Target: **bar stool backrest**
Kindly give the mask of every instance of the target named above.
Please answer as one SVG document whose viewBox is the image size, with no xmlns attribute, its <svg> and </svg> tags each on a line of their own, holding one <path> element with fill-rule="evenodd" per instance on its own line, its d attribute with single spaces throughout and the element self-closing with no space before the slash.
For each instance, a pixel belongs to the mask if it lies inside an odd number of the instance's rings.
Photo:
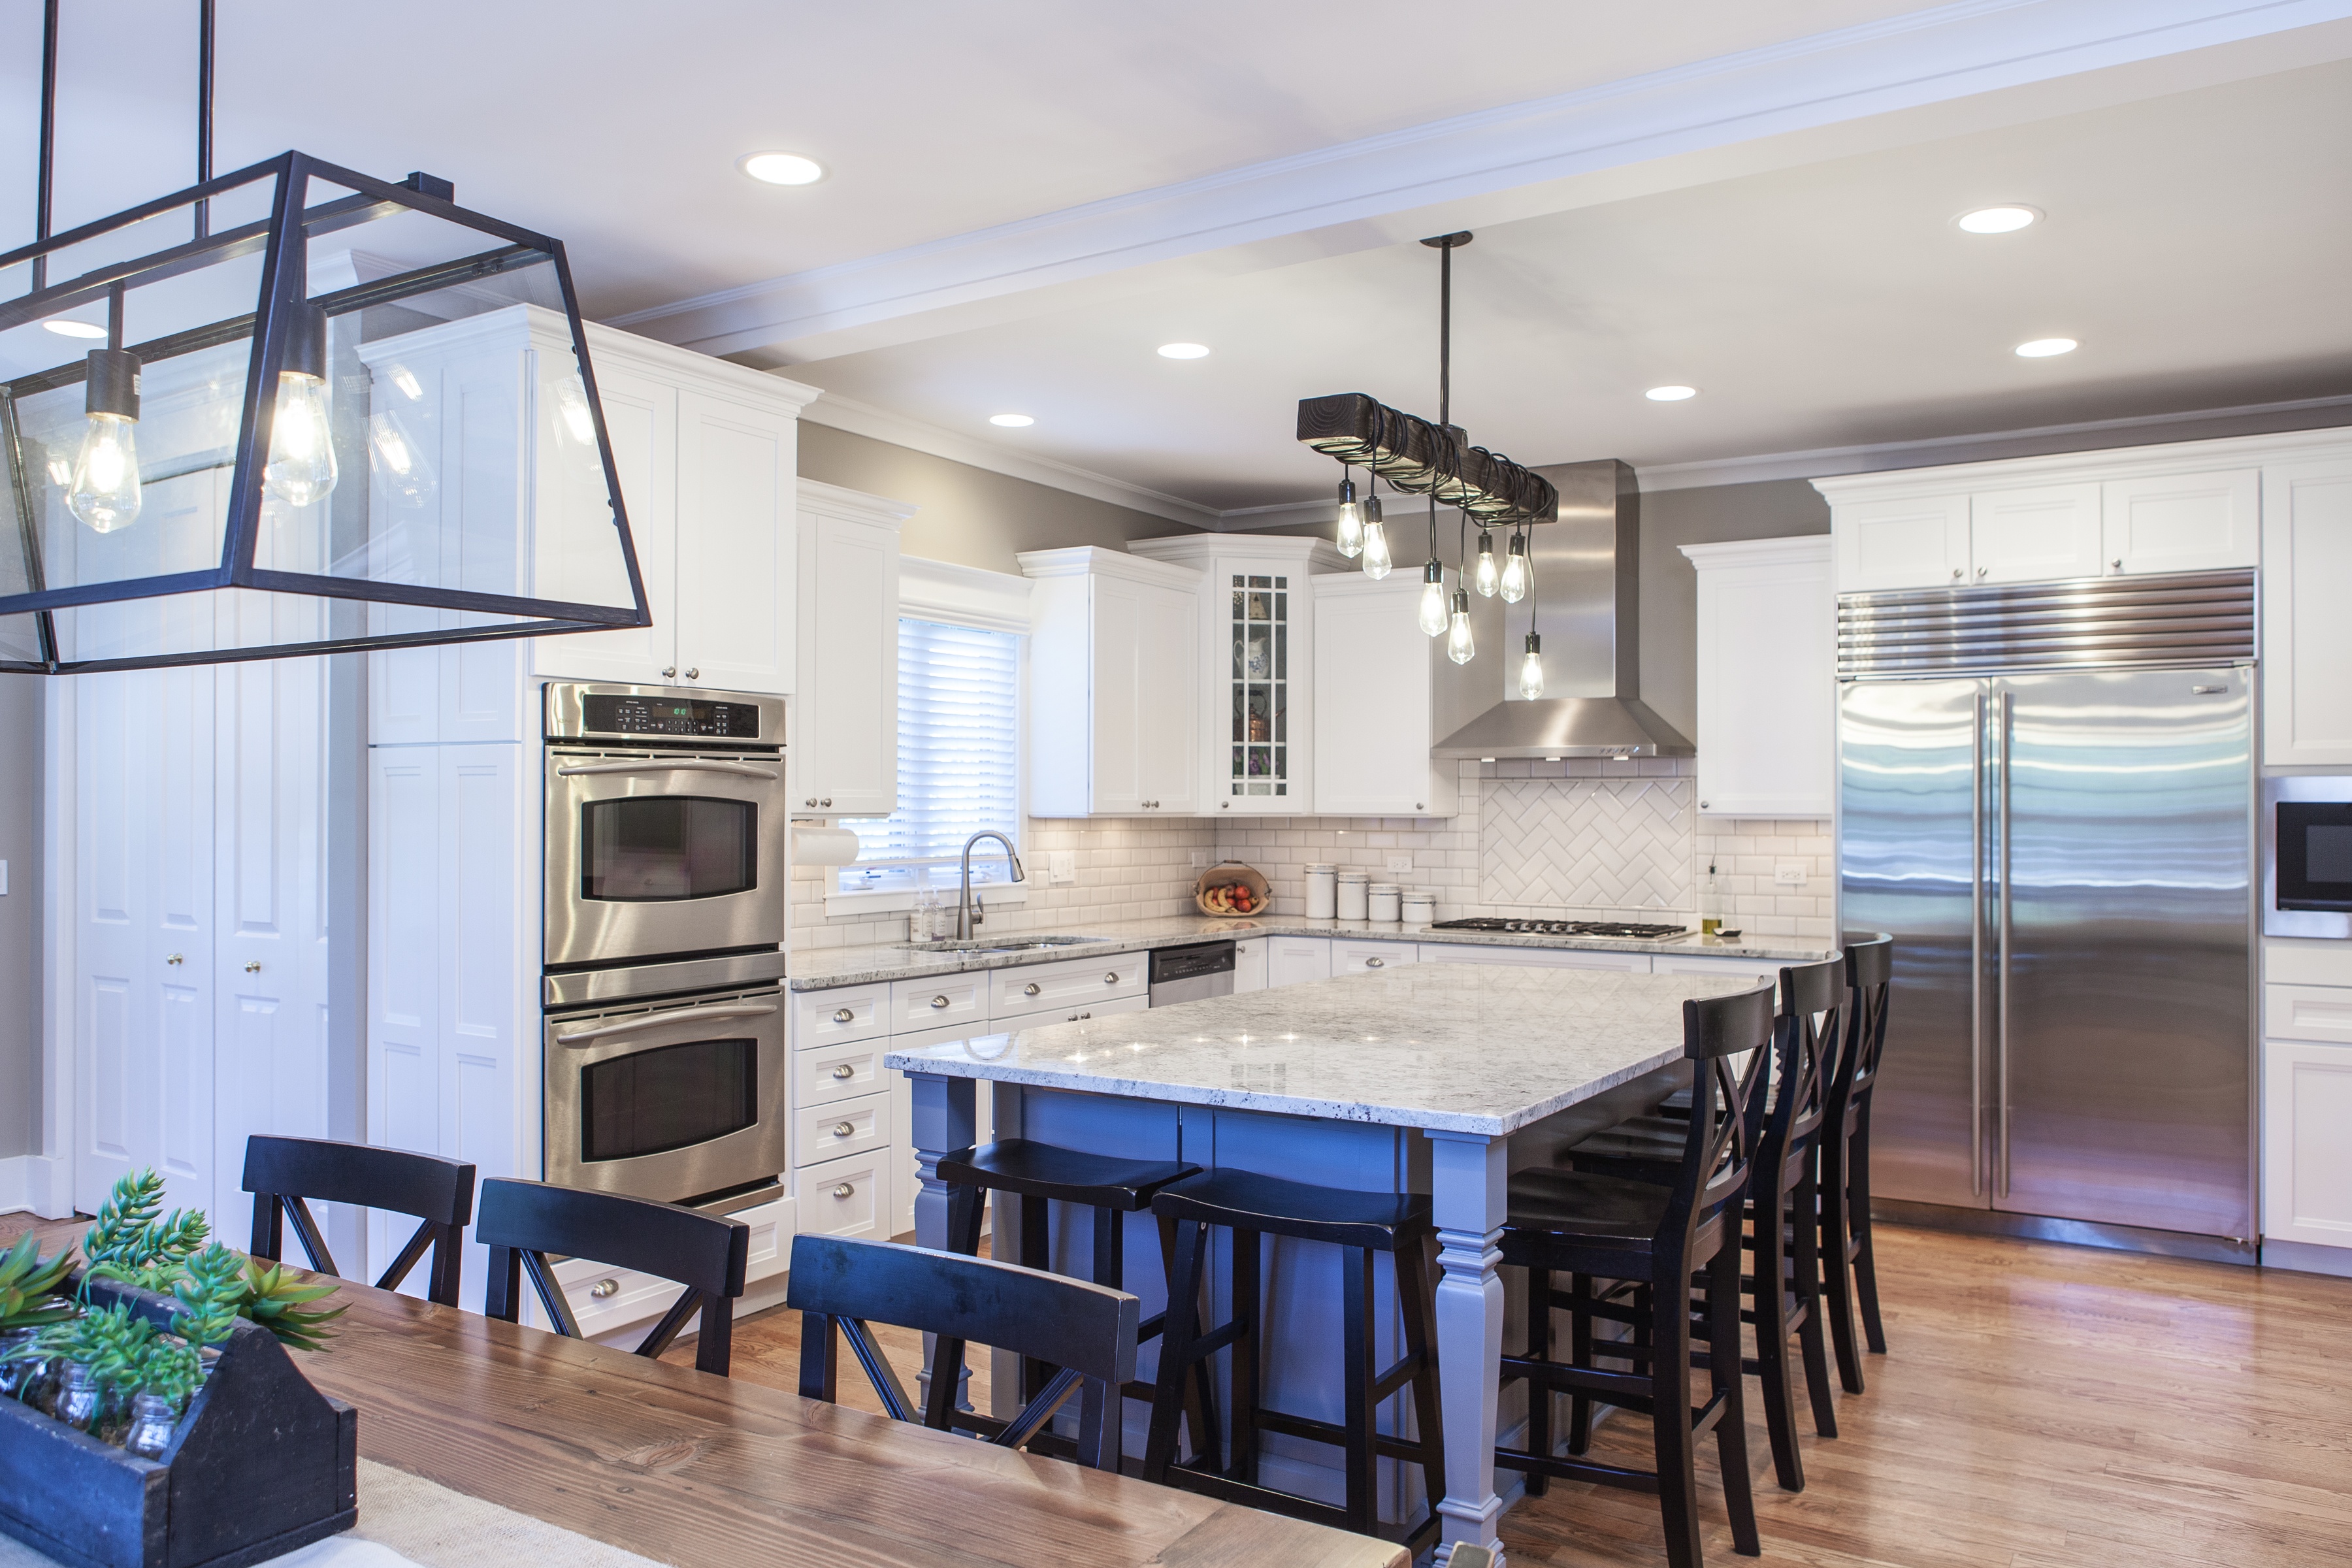
<svg viewBox="0 0 2352 1568">
<path fill-rule="evenodd" d="M 515 1179 L 494 1178 L 483 1183 L 476 1237 L 491 1248 L 485 1315 L 519 1321 L 521 1278 L 525 1271 L 557 1332 L 574 1338 L 583 1337 L 547 1255 L 581 1257 L 680 1283 L 685 1292 L 633 1353 L 658 1359 L 699 1307 L 696 1366 L 726 1376 L 730 1363 L 732 1303 L 745 1289 L 750 1227 L 740 1220 L 704 1214 L 677 1205 Z"/>
<path fill-rule="evenodd" d="M 377 1289 L 395 1289 L 430 1245 L 433 1254 L 427 1297 L 441 1305 L 458 1305 L 463 1231 L 472 1219 L 477 1172 L 473 1164 L 434 1155 L 342 1142 L 254 1134 L 247 1141 L 241 1186 L 255 1196 L 248 1253 L 274 1262 L 283 1258 L 283 1224 L 289 1218 L 314 1272 L 341 1274 L 307 1199 L 377 1209 L 417 1218 L 421 1223 L 375 1283 Z"/>
<path fill-rule="evenodd" d="M 1692 1103 L 1683 1160 L 1661 1236 L 1681 1229 L 1686 1239 L 1701 1226 L 1718 1222 L 1725 1208 L 1745 1192 L 1758 1147 L 1758 1110 L 1773 1055 L 1773 988 L 1769 983 L 1726 996 L 1684 1001 L 1685 1057 L 1693 1062 Z"/>
<path fill-rule="evenodd" d="M 1849 943 L 1844 952 L 1850 993 L 1846 1023 L 1849 1038 L 1840 1082 L 1832 1099 L 1842 1107 L 1866 1102 L 1878 1070 L 1885 1039 L 1891 984 L 1893 937 L 1880 932 L 1868 939 Z"/>
<path fill-rule="evenodd" d="M 1776 1082 L 1759 1151 L 1769 1170 L 1788 1162 L 1796 1152 L 1811 1146 L 1827 1114 L 1847 1035 L 1843 1022 L 1848 997 L 1843 958 L 1780 970 L 1781 1011 L 1775 1021 Z"/>
<path fill-rule="evenodd" d="M 947 1428 L 968 1342 L 1055 1363 L 1061 1370 L 989 1441 L 1013 1448 L 1030 1440 L 1083 1380 L 1101 1385 L 1107 1409 L 1118 1411 L 1120 1386 L 1134 1377 L 1140 1301 L 1136 1296 L 1087 1281 L 989 1259 L 890 1243 L 805 1234 L 794 1237 L 786 1307 L 803 1312 L 800 1391 L 803 1396 L 832 1402 L 836 1394 L 837 1335 L 847 1342 L 891 1418 Z M 929 1405 L 920 1415 L 866 1327 L 872 1320 L 935 1335 Z M 1100 1468 L 1118 1468 L 1119 1422 L 1112 1419 L 1103 1454 L 1085 1457 Z"/>
</svg>

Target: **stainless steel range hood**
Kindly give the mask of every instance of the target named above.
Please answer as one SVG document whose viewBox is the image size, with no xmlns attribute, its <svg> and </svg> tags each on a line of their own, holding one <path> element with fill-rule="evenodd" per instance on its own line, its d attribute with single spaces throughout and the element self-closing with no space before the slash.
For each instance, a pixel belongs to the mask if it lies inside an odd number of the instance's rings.
<svg viewBox="0 0 2352 1568">
<path fill-rule="evenodd" d="M 1490 644 L 1481 627 L 1479 658 L 1460 668 L 1493 702 L 1433 749 L 1439 758 L 1484 759 L 1695 755 L 1695 746 L 1639 700 L 1638 639 L 1640 498 L 1634 471 L 1622 461 L 1605 459 L 1542 469 L 1559 489 L 1559 521 L 1530 529 L 1530 558 L 1534 572 L 1535 628 L 1541 637 L 1549 696 L 1529 701 L 1516 696 L 1517 677 L 1528 619 L 1526 603 L 1506 608 L 1502 636 Z M 1501 658 L 1490 658 L 1486 649 L 1497 644 Z"/>
</svg>

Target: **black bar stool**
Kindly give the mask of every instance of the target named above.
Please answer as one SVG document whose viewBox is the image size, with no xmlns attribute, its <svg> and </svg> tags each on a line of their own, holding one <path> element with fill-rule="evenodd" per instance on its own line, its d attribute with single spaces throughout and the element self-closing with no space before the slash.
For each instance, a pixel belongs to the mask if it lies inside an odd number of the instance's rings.
<svg viewBox="0 0 2352 1568">
<path fill-rule="evenodd" d="M 1701 1559 L 1695 1458 L 1696 1440 L 1714 1430 L 1736 1552 L 1753 1556 L 1760 1550 L 1748 1479 L 1739 1364 L 1740 1218 L 1742 1201 L 1762 1155 L 1757 1122 L 1775 1027 L 1769 986 L 1684 1004 L 1685 1055 L 1693 1064 L 1695 1113 L 1678 1125 L 1683 1149 L 1667 1184 L 1577 1171 L 1529 1170 L 1511 1177 L 1501 1260 L 1528 1270 L 1528 1353 L 1501 1358 L 1502 1377 L 1528 1382 L 1528 1446 L 1525 1450 L 1496 1449 L 1495 1464 L 1524 1472 L 1529 1495 L 1541 1495 L 1551 1478 L 1584 1481 L 1658 1494 L 1671 1568 L 1698 1568 Z M 1648 1331 L 1638 1342 L 1579 1347 L 1570 1363 L 1550 1359 L 1552 1312 L 1571 1301 L 1549 1287 L 1554 1272 L 1637 1283 L 1649 1310 Z M 1647 1472 L 1551 1452 L 1551 1395 L 1558 1392 L 1650 1415 L 1657 1467 Z M 1702 1275 L 1706 1354 L 1696 1353 L 1690 1296 L 1694 1275 Z M 1690 1373 L 1702 1359 L 1709 1371 L 1709 1394 L 1696 1410 L 1690 1404 Z M 1599 1354 L 1630 1362 L 1632 1371 L 1602 1370 L 1590 1363 Z"/>
<path fill-rule="evenodd" d="M 1884 1355 L 1886 1350 L 1875 1278 L 1872 1232 L 1869 1146 L 1871 1100 L 1885 1040 L 1893 955 L 1892 935 L 1883 933 L 1847 944 L 1845 956 L 1850 990 L 1847 1022 L 1848 1041 L 1840 1074 L 1831 1091 L 1828 1126 L 1821 1143 L 1821 1227 L 1827 1315 L 1843 1386 L 1851 1394 L 1864 1393 L 1864 1374 L 1854 1336 L 1854 1297 L 1858 1295 L 1869 1351 Z"/>
<path fill-rule="evenodd" d="M 429 1246 L 433 1249 L 426 1299 L 445 1306 L 458 1306 L 464 1229 L 471 1223 L 477 1172 L 473 1164 L 435 1155 L 334 1141 L 253 1134 L 247 1139 L 242 1188 L 254 1195 L 249 1255 L 274 1262 L 282 1258 L 284 1224 L 289 1218 L 314 1272 L 341 1274 L 306 1199 L 377 1209 L 417 1218 L 421 1223 L 375 1283 L 378 1289 L 396 1289 Z"/>
<path fill-rule="evenodd" d="M 1116 1290 L 1125 1289 L 1124 1215 L 1149 1210 L 1155 1194 L 1171 1184 L 1200 1173 L 1201 1166 L 1181 1161 L 1141 1161 L 1087 1153 L 1033 1140 L 1005 1139 L 949 1153 L 938 1162 L 937 1175 L 951 1186 L 948 1249 L 969 1257 L 978 1254 L 984 1194 L 1003 1190 L 1023 1197 L 1016 1258 L 1003 1260 L 1040 1271 L 1051 1271 L 1048 1202 L 1077 1205 L 1091 1210 L 1093 1283 Z M 1216 1442 L 1206 1368 L 1201 1368 L 1191 1410 L 1195 1452 L 1213 1455 Z M 1024 1357 L 1019 1395 L 1032 1400 L 1052 1374 L 1053 1363 Z M 1163 1268 L 1173 1301 L 1173 1221 L 1160 1221 Z M 1164 1332 L 1166 1312 L 1144 1321 L 1138 1329 L 1139 1342 L 1148 1342 Z M 1156 1395 L 1153 1383 L 1129 1381 L 1120 1385 L 1123 1396 L 1149 1400 Z M 966 1412 L 955 1412 L 953 1420 L 977 1431 L 990 1424 Z M 1097 1414 L 1082 1405 L 1081 1426 L 1091 1430 Z M 1048 1452 L 1059 1446 L 1049 1436 L 1033 1446 Z M 1090 1387 L 1084 1397 L 1089 1403 L 1099 1395 Z"/>
<path fill-rule="evenodd" d="M 1163 1189 L 1152 1202 L 1153 1214 L 1175 1224 L 1175 1275 L 1143 1476 L 1153 1481 L 1363 1534 L 1393 1539 L 1412 1552 L 1435 1534 L 1444 1489 L 1442 1431 L 1430 1327 L 1434 1307 L 1423 1247 L 1433 1233 L 1428 1195 L 1364 1193 L 1295 1183 L 1234 1170 L 1216 1170 Z M 1260 1237 L 1270 1234 L 1342 1247 L 1345 1420 L 1337 1424 L 1262 1408 L 1259 1403 Z M 1231 1345 L 1232 1463 L 1221 1469 L 1213 1461 L 1174 1465 L 1178 1405 L 1186 1375 Z M 1263 1487 L 1257 1481 L 1257 1434 L 1264 1429 L 1344 1448 L 1346 1502 L 1338 1507 Z M 1385 1456 L 1421 1465 L 1429 1505 L 1423 1521 L 1392 1535 L 1379 1528 L 1377 1458 Z M 1373 1366 L 1373 1253 L 1391 1255 L 1402 1325 L 1402 1355 L 1385 1371 Z M 1202 1333 L 1196 1307 L 1213 1226 L 1231 1233 L 1233 1318 Z M 1376 1428 L 1379 1405 L 1411 1383 L 1418 1439 L 1380 1435 Z"/>
</svg>

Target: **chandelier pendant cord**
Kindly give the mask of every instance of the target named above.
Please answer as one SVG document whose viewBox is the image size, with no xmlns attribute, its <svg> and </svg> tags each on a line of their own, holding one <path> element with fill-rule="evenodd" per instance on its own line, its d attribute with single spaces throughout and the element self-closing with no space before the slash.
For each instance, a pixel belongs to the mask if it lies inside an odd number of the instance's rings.
<svg viewBox="0 0 2352 1568">
<path fill-rule="evenodd" d="M 215 65 L 215 0 L 200 0 L 200 24 L 197 143 L 197 183 L 208 183 L 213 175 L 213 108 Z M 209 237 L 208 200 L 194 203 L 194 236 L 200 240 Z"/>
<path fill-rule="evenodd" d="M 39 137 L 39 165 L 37 179 L 36 244 L 45 244 L 51 237 L 53 197 L 56 108 L 56 82 L 59 9 L 58 0 L 45 0 Z M 35 257 L 31 265 L 32 290 L 37 292 L 47 286 L 47 256 Z"/>
</svg>

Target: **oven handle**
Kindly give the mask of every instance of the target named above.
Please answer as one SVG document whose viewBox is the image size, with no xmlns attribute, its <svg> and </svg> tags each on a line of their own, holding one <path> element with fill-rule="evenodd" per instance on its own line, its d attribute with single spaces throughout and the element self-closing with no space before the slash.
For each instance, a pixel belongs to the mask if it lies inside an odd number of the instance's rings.
<svg viewBox="0 0 2352 1568">
<path fill-rule="evenodd" d="M 585 1030 L 555 1036 L 556 1044 L 570 1046 L 580 1045 L 612 1037 L 649 1029 L 709 1020 L 772 1015 L 779 1011 L 775 1005 L 728 1004 L 648 1015 Z"/>
<path fill-rule="evenodd" d="M 775 771 L 738 763 L 711 760 L 680 760 L 672 762 L 622 762 L 560 766 L 555 770 L 559 776 L 677 772 L 708 772 L 773 781 L 779 776 Z"/>
</svg>

